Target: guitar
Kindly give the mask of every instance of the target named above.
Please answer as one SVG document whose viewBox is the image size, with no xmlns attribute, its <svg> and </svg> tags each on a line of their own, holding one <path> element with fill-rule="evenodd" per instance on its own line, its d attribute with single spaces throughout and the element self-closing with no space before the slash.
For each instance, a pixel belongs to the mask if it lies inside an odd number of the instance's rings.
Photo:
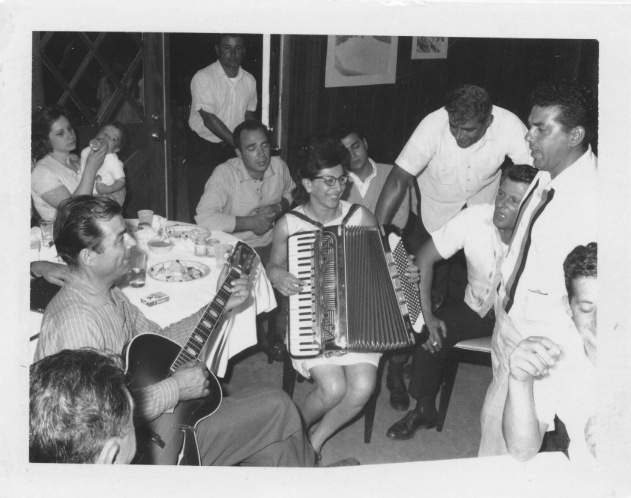
<svg viewBox="0 0 631 498">
<path fill-rule="evenodd" d="M 243 275 L 249 274 L 256 254 L 251 248 L 242 242 L 238 242 L 228 261 L 230 267 L 228 274 L 214 298 L 206 308 L 201 319 L 183 347 L 163 336 L 151 333 L 141 334 L 133 338 L 128 344 L 124 353 L 128 388 L 134 389 L 150 386 L 171 376 L 181 365 L 198 359 L 204 347 L 213 335 L 224 312 L 230 295 L 231 283 Z M 178 402 L 172 413 L 165 413 L 156 419 L 136 429 L 137 453 L 134 463 L 158 465 L 202 465 L 195 433 L 198 423 L 211 415 L 220 407 L 222 399 L 221 386 L 214 374 L 209 372 L 210 392 L 206 397 Z"/>
</svg>

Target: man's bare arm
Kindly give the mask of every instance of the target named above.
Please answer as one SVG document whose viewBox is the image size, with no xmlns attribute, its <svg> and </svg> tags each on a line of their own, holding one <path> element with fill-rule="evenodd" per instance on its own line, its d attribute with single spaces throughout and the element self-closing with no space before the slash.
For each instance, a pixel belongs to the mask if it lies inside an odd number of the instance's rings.
<svg viewBox="0 0 631 498">
<path fill-rule="evenodd" d="M 220 119 L 215 115 L 202 109 L 197 110 L 202 118 L 204 124 L 209 130 L 223 141 L 228 144 L 234 147 L 234 141 L 233 143 L 232 133 Z"/>
<path fill-rule="evenodd" d="M 382 224 L 387 224 L 391 222 L 405 196 L 408 186 L 415 177 L 395 164 L 389 174 L 383 187 L 375 209 L 375 214 L 378 221 Z"/>
</svg>

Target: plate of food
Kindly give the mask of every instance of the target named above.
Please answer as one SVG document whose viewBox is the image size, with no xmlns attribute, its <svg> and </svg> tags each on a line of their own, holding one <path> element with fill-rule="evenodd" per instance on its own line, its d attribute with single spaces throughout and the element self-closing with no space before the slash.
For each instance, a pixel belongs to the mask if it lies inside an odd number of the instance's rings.
<svg viewBox="0 0 631 498">
<path fill-rule="evenodd" d="M 210 272 L 210 268 L 204 264 L 196 261 L 178 260 L 164 262 L 158 263 L 150 267 L 148 271 L 150 277 L 163 282 L 184 282 L 196 280 L 206 277 Z"/>
<path fill-rule="evenodd" d="M 198 226 L 194 225 L 183 225 L 175 224 L 177 225 L 166 226 L 165 229 L 166 233 L 169 238 L 182 239 L 195 239 L 199 235 L 208 235 L 208 231 Z"/>
</svg>

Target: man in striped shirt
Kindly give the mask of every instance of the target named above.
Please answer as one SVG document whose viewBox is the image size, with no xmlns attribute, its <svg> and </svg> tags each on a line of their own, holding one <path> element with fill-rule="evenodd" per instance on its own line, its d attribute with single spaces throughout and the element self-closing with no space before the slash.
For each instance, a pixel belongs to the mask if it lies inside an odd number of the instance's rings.
<svg viewBox="0 0 631 498">
<path fill-rule="evenodd" d="M 502 420 L 508 385 L 509 355 L 523 339 L 534 336 L 546 337 L 568 351 L 575 338 L 574 328 L 562 301 L 566 291 L 563 272 L 563 263 L 568 253 L 574 248 L 597 240 L 599 223 L 597 159 L 590 146 L 596 126 L 594 101 L 586 90 L 577 84 L 565 81 L 541 84 L 531 95 L 532 109 L 528 119 L 529 129 L 526 138 L 536 167 L 539 171 L 521 204 L 516 227 L 505 259 L 501 269 L 501 279 L 495 305 L 496 321 L 492 345 L 493 380 L 487 392 L 481 416 L 482 434 L 479 456 L 503 454 L 508 452 L 502 432 Z"/>
<path fill-rule="evenodd" d="M 102 351 L 120 354 L 127 343 L 136 335 L 149 332 L 163 335 L 180 344 L 184 343 L 203 315 L 204 309 L 164 329 L 145 317 L 140 310 L 129 301 L 115 283 L 128 272 L 130 252 L 136 241 L 128 234 L 119 204 L 108 199 L 90 196 L 76 196 L 64 202 L 58 212 L 54 230 L 57 252 L 68 265 L 69 272 L 63 287 L 50 303 L 45 312 L 35 357 L 36 361 L 65 349 L 95 348 Z M 199 423 L 196 430 L 202 465 L 233 465 L 241 463 L 265 466 L 300 466 L 313 464 L 313 452 L 304 436 L 298 412 L 286 394 L 279 390 L 260 390 L 235 393 L 225 400 L 215 414 Z M 203 363 L 193 362 L 183 365 L 170 377 L 147 388 L 131 390 L 135 405 L 134 418 L 136 425 L 150 421 L 176 406 L 179 401 L 199 398 L 209 394 L 208 371 Z M 232 295 L 225 308 L 229 310 L 243 303 L 248 295 L 246 277 L 233 281 Z"/>
</svg>

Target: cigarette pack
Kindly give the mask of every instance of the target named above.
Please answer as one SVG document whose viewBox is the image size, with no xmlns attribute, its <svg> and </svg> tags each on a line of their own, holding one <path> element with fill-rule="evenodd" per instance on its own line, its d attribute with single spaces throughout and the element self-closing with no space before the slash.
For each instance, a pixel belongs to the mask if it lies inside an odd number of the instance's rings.
<svg viewBox="0 0 631 498">
<path fill-rule="evenodd" d="M 142 303 L 148 306 L 152 306 L 169 301 L 169 296 L 162 292 L 157 292 L 141 298 Z"/>
</svg>

